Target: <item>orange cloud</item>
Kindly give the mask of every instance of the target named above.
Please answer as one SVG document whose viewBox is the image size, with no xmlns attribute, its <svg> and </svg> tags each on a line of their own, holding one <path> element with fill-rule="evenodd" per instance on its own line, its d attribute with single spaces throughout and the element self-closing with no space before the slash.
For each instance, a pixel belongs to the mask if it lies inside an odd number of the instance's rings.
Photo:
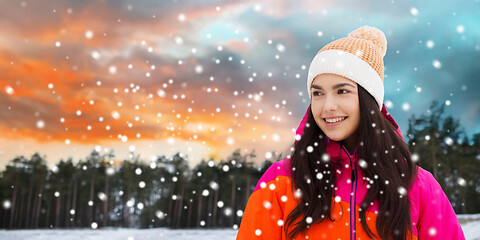
<svg viewBox="0 0 480 240">
<path fill-rule="evenodd" d="M 178 60 L 168 55 L 173 43 L 171 38 L 177 34 L 184 36 L 197 28 L 197 23 L 231 12 L 242 10 L 247 6 L 232 2 L 222 6 L 222 11 L 217 11 L 214 6 L 204 6 L 184 10 L 187 22 L 181 22 L 177 19 L 179 12 L 172 11 L 156 17 L 122 14 L 102 3 L 90 4 L 73 9 L 73 13 L 67 13 L 67 5 L 57 5 L 58 12 L 48 18 L 41 12 L 20 22 L 0 20 L 11 34 L 0 39 L 0 70 L 2 74 L 0 85 L 0 107 L 9 111 L 1 113 L 0 130 L 5 138 L 14 140 L 33 139 L 39 143 L 64 142 L 68 139 L 72 144 L 101 144 L 107 142 L 127 140 L 131 142 L 138 140 L 162 141 L 171 138 L 180 141 L 207 145 L 213 157 L 234 146 L 271 146 L 273 131 L 282 139 L 291 133 L 286 127 L 288 121 L 278 122 L 269 119 L 272 114 L 288 119 L 284 112 L 277 109 L 268 110 L 273 104 L 267 100 L 257 103 L 246 99 L 246 95 L 233 97 L 231 88 L 244 87 L 238 79 L 242 73 L 231 65 L 221 69 L 208 65 L 211 59 L 204 59 L 200 56 L 187 56 L 183 65 L 176 64 Z M 224 45 L 231 51 L 241 53 L 249 52 L 248 45 L 241 41 L 231 40 Z M 193 67 L 200 63 L 208 70 L 221 75 L 213 82 L 207 82 L 209 76 L 194 73 Z M 8 19 L 17 19 L 23 12 L 17 9 L 8 15 Z M 151 54 L 145 51 L 149 44 L 161 47 Z M 95 50 L 101 54 L 100 59 L 94 59 L 90 53 Z M 28 7 L 47 8 L 34 1 Z M 84 37 L 87 30 L 94 32 L 91 40 Z M 263 114 L 254 113 L 259 106 L 264 106 L 265 110 Z M 116 66 L 116 74 L 109 73 L 109 66 Z M 166 96 L 157 96 L 158 89 L 166 91 Z M 15 92 L 7 93 L 5 87 L 11 87 Z M 254 107 L 246 106 L 246 101 L 252 102 Z M 56 40 L 62 43 L 60 47 L 55 47 Z M 147 46 L 140 45 L 140 41 L 147 41 Z M 224 76 L 229 79 L 227 83 L 222 80 Z M 168 83 L 168 79 L 174 79 L 174 83 Z M 251 117 L 245 117 L 245 113 L 251 113 Z M 255 83 L 261 88 L 263 83 Z M 231 78 L 236 82 L 230 85 Z M 147 78 L 147 72 L 153 76 Z M 129 64 L 134 66 L 131 70 Z M 232 104 L 237 106 L 234 110 Z"/>
</svg>

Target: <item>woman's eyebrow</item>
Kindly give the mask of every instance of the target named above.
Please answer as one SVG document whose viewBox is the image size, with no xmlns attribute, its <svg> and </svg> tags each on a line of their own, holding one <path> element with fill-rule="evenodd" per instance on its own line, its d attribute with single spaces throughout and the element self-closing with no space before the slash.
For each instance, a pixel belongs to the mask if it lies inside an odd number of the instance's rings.
<svg viewBox="0 0 480 240">
<path fill-rule="evenodd" d="M 346 83 L 339 83 L 341 84 L 337 84 L 332 87 L 332 89 L 335 89 L 340 88 L 345 86 L 349 86 L 353 88 L 355 88 L 352 84 Z M 311 87 L 312 88 L 322 90 L 324 89 L 320 86 L 312 84 Z"/>
</svg>

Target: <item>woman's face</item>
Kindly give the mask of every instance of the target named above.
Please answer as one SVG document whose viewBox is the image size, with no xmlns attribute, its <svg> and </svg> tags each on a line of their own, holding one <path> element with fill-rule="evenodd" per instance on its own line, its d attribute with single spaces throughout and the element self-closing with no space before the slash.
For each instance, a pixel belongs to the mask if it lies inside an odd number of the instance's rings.
<svg viewBox="0 0 480 240">
<path fill-rule="evenodd" d="M 329 138 L 335 141 L 344 141 L 344 145 L 348 147 L 356 146 L 357 142 L 357 132 L 360 122 L 360 113 L 357 83 L 354 82 L 345 77 L 333 74 L 320 74 L 314 78 L 311 87 L 311 109 L 316 123 Z"/>
</svg>

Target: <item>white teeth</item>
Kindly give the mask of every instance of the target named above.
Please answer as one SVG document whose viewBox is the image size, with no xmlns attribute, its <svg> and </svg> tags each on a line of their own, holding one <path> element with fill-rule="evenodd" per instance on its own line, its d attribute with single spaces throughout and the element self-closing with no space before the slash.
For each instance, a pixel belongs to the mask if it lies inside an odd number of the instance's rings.
<svg viewBox="0 0 480 240">
<path fill-rule="evenodd" d="M 338 118 L 326 119 L 326 122 L 331 123 L 333 123 L 344 120 L 346 117 L 340 117 Z"/>
</svg>

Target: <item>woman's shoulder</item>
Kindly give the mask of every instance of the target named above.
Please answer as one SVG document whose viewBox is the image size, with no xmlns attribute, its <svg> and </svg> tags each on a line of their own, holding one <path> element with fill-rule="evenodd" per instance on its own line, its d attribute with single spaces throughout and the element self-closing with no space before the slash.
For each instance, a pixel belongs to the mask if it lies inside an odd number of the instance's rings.
<svg viewBox="0 0 480 240">
<path fill-rule="evenodd" d="M 278 184 L 279 182 L 290 181 L 291 177 L 290 164 L 290 160 L 291 159 L 288 158 L 281 160 L 272 164 L 265 172 L 259 180 L 254 191 L 256 191 L 259 189 L 266 188 L 269 183 L 273 183 Z"/>
<path fill-rule="evenodd" d="M 417 166 L 417 175 L 414 183 L 412 187 L 423 188 L 428 187 L 432 187 L 432 185 L 439 185 L 438 183 L 432 174 L 428 171 L 419 166 Z"/>
<path fill-rule="evenodd" d="M 432 174 L 428 171 L 419 166 L 417 168 L 417 175 L 413 184 L 412 185 L 411 190 L 409 194 L 411 198 L 424 199 L 432 198 L 433 197 L 444 194 L 441 186 Z"/>
</svg>

